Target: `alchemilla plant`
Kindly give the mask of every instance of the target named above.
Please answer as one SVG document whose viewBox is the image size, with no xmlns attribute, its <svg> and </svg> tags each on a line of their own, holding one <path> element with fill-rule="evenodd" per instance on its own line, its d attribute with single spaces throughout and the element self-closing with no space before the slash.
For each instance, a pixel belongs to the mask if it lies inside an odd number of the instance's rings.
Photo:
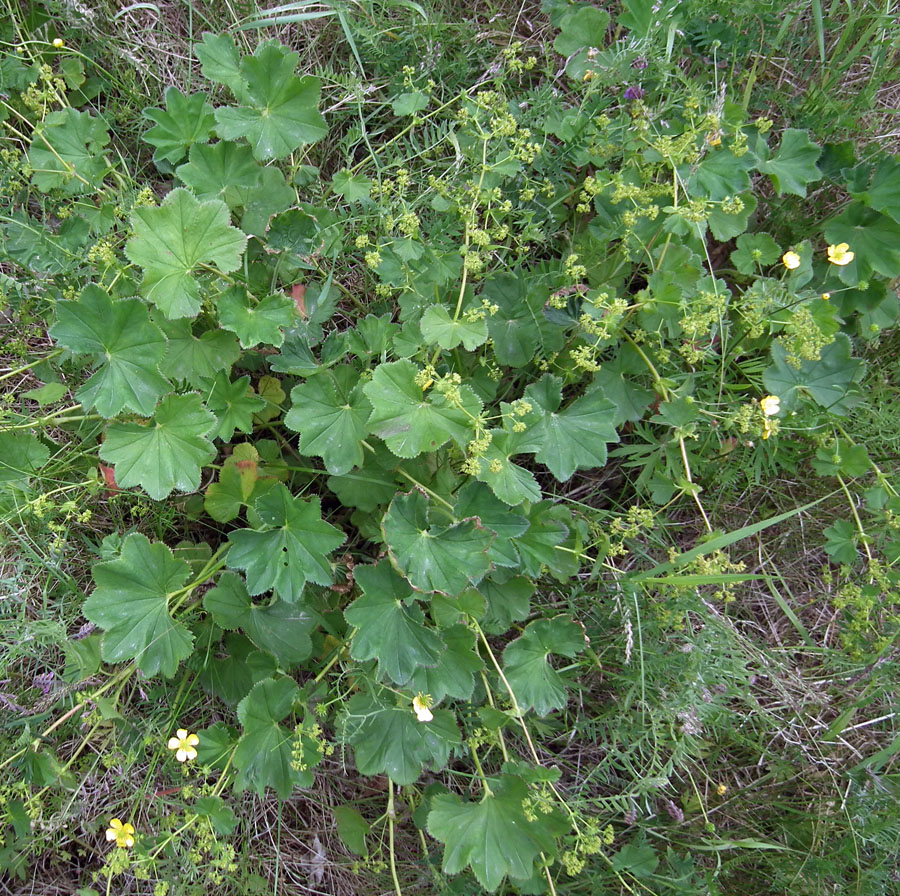
<svg viewBox="0 0 900 896">
<path fill-rule="evenodd" d="M 186 857 L 218 881 L 234 867 L 232 793 L 290 795 L 312 786 L 330 756 L 385 784 L 390 851 L 371 845 L 370 862 L 388 861 L 399 893 L 393 846 L 396 825 L 415 825 L 447 876 L 469 871 L 483 891 L 560 892 L 599 854 L 623 882 L 647 856 L 616 851 L 614 829 L 567 803 L 559 769 L 540 742 L 549 718 L 570 712 L 582 678 L 599 672 L 597 650 L 566 596 L 573 583 L 604 579 L 616 593 L 656 595 L 656 614 L 675 630 L 684 623 L 683 597 L 711 584 L 725 603 L 742 571 L 724 551 L 735 538 L 711 532 L 704 494 L 721 474 L 759 481 L 806 458 L 849 496 L 847 481 L 867 476 L 866 506 L 826 531 L 828 555 L 847 569 L 847 605 L 868 644 L 863 595 L 896 586 L 898 494 L 843 426 L 862 396 L 865 367 L 853 347 L 896 323 L 897 297 L 888 286 L 900 273 L 900 164 L 889 156 L 863 163 L 793 127 L 777 133 L 728 94 L 646 68 L 647 39 L 609 41 L 607 13 L 585 7 L 555 12 L 555 51 L 567 61 L 557 83 L 535 76 L 543 63 L 514 43 L 485 77 L 450 96 L 415 68 L 404 68 L 387 99 L 390 122 L 376 143 L 331 108 L 362 103 L 358 90 L 298 72 L 298 54 L 271 39 L 244 53 L 231 36 L 207 33 L 193 48 L 203 83 L 168 87 L 163 107 L 146 108 L 143 140 L 158 172 L 144 182 L 123 166 L 104 116 L 77 98 L 77 55 L 31 47 L 3 56 L 5 266 L 1 284 L 13 309 L 47 319 L 52 347 L 39 364 L 47 384 L 71 384 L 74 400 L 34 413 L 8 403 L 0 436 L 1 509 L 23 527 L 74 519 L 102 496 L 120 523 L 99 543 L 83 608 L 84 636 L 65 647 L 70 691 L 51 721 L 28 726 L 3 765 L 18 778 L 1 796 L 10 829 L 0 864 L 25 855 L 46 787 L 70 787 L 84 745 L 109 735 L 129 689 L 153 687 L 174 705 L 201 686 L 210 696 L 206 718 L 182 718 L 147 742 L 185 771 L 184 806 L 167 828 L 144 828 L 125 808 L 95 825 L 110 846 L 100 881 L 128 871 L 148 876 Z M 632 552 L 631 543 L 684 501 L 707 520 L 708 537 L 666 557 Z M 565 488 L 614 462 L 635 473 L 627 508 L 587 515 Z M 814 229 L 768 231 L 764 209 L 825 190 L 838 197 Z M 72 506 L 51 510 L 37 482 L 68 452 L 82 481 L 59 485 Z M 194 533 L 186 543 L 140 524 L 149 508 L 164 507 Z M 342 816 L 345 835 L 366 856 L 368 824 L 353 810 Z M 79 720 L 83 745 L 57 759 L 53 739 Z M 338 166 L 325 147 L 339 123 L 346 150 Z M 447 768 L 467 768 L 468 788 L 450 789 Z"/>
</svg>

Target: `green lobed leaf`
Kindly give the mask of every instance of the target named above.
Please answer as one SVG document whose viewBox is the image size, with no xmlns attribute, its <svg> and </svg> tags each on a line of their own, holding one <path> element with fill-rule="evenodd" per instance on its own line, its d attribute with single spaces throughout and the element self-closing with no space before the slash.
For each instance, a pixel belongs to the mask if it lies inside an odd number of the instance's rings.
<svg viewBox="0 0 900 896">
<path fill-rule="evenodd" d="M 358 372 L 348 365 L 339 365 L 332 370 L 318 373 L 293 389 L 291 393 L 292 407 L 285 416 L 285 426 L 300 434 L 300 451 L 303 455 L 321 456 L 329 473 L 341 475 L 364 463 L 362 443 L 367 433 L 367 424 L 372 408 L 363 392 Z"/>
<path fill-rule="evenodd" d="M 429 499 L 422 491 L 414 490 L 406 494 L 396 495 L 383 519 L 382 530 L 392 561 L 415 589 L 424 592 L 436 591 L 451 595 L 459 594 L 473 584 L 477 584 L 490 568 L 488 553 L 496 534 L 484 528 L 477 519 L 466 519 L 451 523 L 433 525 L 429 518 Z"/>
<path fill-rule="evenodd" d="M 160 365 L 161 372 L 174 381 L 187 383 L 196 389 L 203 381 L 215 378 L 220 371 L 229 370 L 241 355 L 237 339 L 233 334 L 218 328 L 205 330 L 198 337 L 193 334 L 192 320 L 184 319 L 169 321 L 164 319 L 154 321 L 164 333 L 168 343 L 165 356 Z"/>
<path fill-rule="evenodd" d="M 473 431 L 472 419 L 482 411 L 482 403 L 472 389 L 465 385 L 459 387 L 461 406 L 452 405 L 442 394 L 433 394 L 426 398 L 422 387 L 415 382 L 421 372 L 417 366 L 408 360 L 380 364 L 374 371 L 372 379 L 362 389 L 374 408 L 368 423 L 369 431 L 382 438 L 393 453 L 402 458 L 413 458 L 425 451 L 433 451 L 451 439 L 461 446 L 466 445 Z"/>
<path fill-rule="evenodd" d="M 607 443 L 619 441 L 613 422 L 616 412 L 616 406 L 606 398 L 600 389 L 595 389 L 577 399 L 560 412 L 559 407 L 562 402 L 562 380 L 546 373 L 539 381 L 528 386 L 525 391 L 525 397 L 532 402 L 537 418 L 529 417 L 526 421 L 528 427 L 527 438 L 536 445 L 534 452 L 537 460 L 547 466 L 559 481 L 567 481 L 578 468 L 589 468 L 605 466 L 607 459 Z"/>
<path fill-rule="evenodd" d="M 830 244 L 847 243 L 855 256 L 849 264 L 839 267 L 837 273 L 843 283 L 854 287 L 862 281 L 869 281 L 875 272 L 891 280 L 900 276 L 900 223 L 858 202 L 852 202 L 844 212 L 827 222 L 824 229 L 826 238 Z"/>
<path fill-rule="evenodd" d="M 245 137 L 253 148 L 254 156 L 260 161 L 283 158 L 306 144 L 315 142 L 325 136 L 328 127 L 318 110 L 321 82 L 310 76 L 297 77 L 293 74 L 300 56 L 275 41 L 266 41 L 260 45 L 252 56 L 243 57 L 239 65 L 239 75 L 243 82 L 236 94 L 241 105 L 237 107 L 218 107 L 215 113 L 219 134 L 225 139 L 232 140 Z"/>
<path fill-rule="evenodd" d="M 218 423 L 208 435 L 209 439 L 219 438 L 228 444 L 232 439 L 236 429 L 248 435 L 253 428 L 252 416 L 266 406 L 266 401 L 255 394 L 252 389 L 249 376 L 244 376 L 232 382 L 226 372 L 220 372 L 208 387 L 205 400 L 206 407 L 216 416 Z"/>
<path fill-rule="evenodd" d="M 332 179 L 332 187 L 335 192 L 343 197 L 347 202 L 358 203 L 368 199 L 373 181 L 361 175 L 353 174 L 346 169 L 335 173 Z"/>
<path fill-rule="evenodd" d="M 608 12 L 592 7 L 581 7 L 565 14 L 559 22 L 560 32 L 554 40 L 553 47 L 558 54 L 568 57 L 582 49 L 591 47 L 602 48 L 606 43 L 606 31 L 610 20 Z"/>
<path fill-rule="evenodd" d="M 475 651 L 475 634 L 463 624 L 455 624 L 442 630 L 441 636 L 446 646 L 434 666 L 419 665 L 405 685 L 410 692 L 429 694 L 437 704 L 448 696 L 463 700 L 471 700 L 475 683 L 475 674 L 484 668 L 484 663 Z"/>
<path fill-rule="evenodd" d="M 253 188 L 259 183 L 261 170 L 248 146 L 227 141 L 219 141 L 211 145 L 196 144 L 190 147 L 189 161 L 178 168 L 175 173 L 193 192 L 199 200 L 220 199 L 231 207 L 236 188 Z"/>
<path fill-rule="evenodd" d="M 550 322 L 542 312 L 547 295 L 536 285 L 532 284 L 532 278 L 527 271 L 518 271 L 514 273 L 498 275 L 487 280 L 483 287 L 482 298 L 498 306 L 498 311 L 487 318 L 487 325 L 497 361 L 501 366 L 518 368 L 523 367 L 536 359 L 545 357 L 561 349 L 565 338 L 564 328 Z"/>
<path fill-rule="evenodd" d="M 486 321 L 482 318 L 470 321 L 463 316 L 454 320 L 443 305 L 433 305 L 426 310 L 420 322 L 420 326 L 423 337 L 428 344 L 436 344 L 446 350 L 452 350 L 462 343 L 466 350 L 473 351 L 488 339 L 488 329 Z"/>
<path fill-rule="evenodd" d="M 91 192 L 100 188 L 109 165 L 102 154 L 109 141 L 109 135 L 104 122 L 87 113 L 68 108 L 48 113 L 42 124 L 37 125 L 27 156 L 32 170 L 31 183 L 43 193 L 57 188 L 69 195 Z"/>
<path fill-rule="evenodd" d="M 443 793 L 433 797 L 427 819 L 427 831 L 445 845 L 442 868 L 446 874 L 457 874 L 469 865 L 481 886 L 492 892 L 499 888 L 505 877 L 522 880 L 532 877 L 535 860 L 540 853 L 553 854 L 554 840 L 547 819 L 528 820 L 523 805 L 529 795 L 529 789 L 520 778 L 510 775 L 487 780 L 488 790 L 480 802 L 463 801 L 455 794 Z"/>
<path fill-rule="evenodd" d="M 320 499 L 316 496 L 306 500 L 291 494 L 285 486 L 280 484 L 254 502 L 254 507 L 260 521 L 259 528 L 246 528 L 230 532 L 229 539 L 231 546 L 228 555 L 228 566 L 246 571 L 249 593 L 256 595 L 272 589 L 285 601 L 294 602 L 299 599 L 307 582 L 328 586 L 333 580 L 332 568 L 326 556 L 343 543 L 345 536 L 341 531 L 322 519 Z"/>
<path fill-rule="evenodd" d="M 551 710 L 564 708 L 567 698 L 562 676 L 547 662 L 551 652 L 573 658 L 585 645 L 584 629 L 567 617 L 557 617 L 553 619 L 536 620 L 528 625 L 521 636 L 507 645 L 503 653 L 505 675 L 516 697 L 517 703 L 523 711 L 533 708 L 541 716 L 547 715 Z"/>
<path fill-rule="evenodd" d="M 207 79 L 228 86 L 237 96 L 244 87 L 244 82 L 240 72 L 238 51 L 233 38 L 226 34 L 218 35 L 204 32 L 202 41 L 194 46 L 194 52 L 201 65 L 201 72 Z"/>
<path fill-rule="evenodd" d="M 201 203 L 187 190 L 178 187 L 170 192 L 159 207 L 139 207 L 133 212 L 132 220 L 135 236 L 125 245 L 128 259 L 143 268 L 142 294 L 158 306 L 169 319 L 195 316 L 201 307 L 200 288 L 195 276 L 200 267 L 212 266 L 225 274 L 238 269 L 248 238 L 229 223 L 230 218 L 227 206 L 217 199 Z"/>
<path fill-rule="evenodd" d="M 780 147 L 772 157 L 763 137 L 759 137 L 754 148 L 759 159 L 757 166 L 759 171 L 769 176 L 779 196 L 788 193 L 802 197 L 806 196 L 806 186 L 821 179 L 822 174 L 816 163 L 822 152 L 821 147 L 810 141 L 808 131 L 790 128 L 783 132 Z"/>
<path fill-rule="evenodd" d="M 204 94 L 186 95 L 172 85 L 165 91 L 165 109 L 150 107 L 143 110 L 143 117 L 155 123 L 143 136 L 144 141 L 155 147 L 154 162 L 164 161 L 176 165 L 194 145 L 205 144 L 211 135 L 215 121 L 212 108 Z"/>
<path fill-rule="evenodd" d="M 49 448 L 34 435 L 14 432 L 0 432 L 0 487 L 19 487 L 27 485 L 29 479 L 35 476 L 43 465 L 49 460 L 50 454 Z"/>
<path fill-rule="evenodd" d="M 101 652 L 105 661 L 115 663 L 134 659 L 143 673 L 150 676 L 160 673 L 166 677 L 173 677 L 181 661 L 192 655 L 193 638 L 183 624 L 174 620 L 169 611 L 169 601 L 187 581 L 191 569 L 185 561 L 175 559 L 170 549 L 164 544 L 150 542 L 144 535 L 132 533 L 123 540 L 121 551 L 116 559 L 94 564 L 92 572 L 96 587 L 84 604 L 83 613 L 86 618 L 104 630 Z"/>
<path fill-rule="evenodd" d="M 569 527 L 559 516 L 570 517 L 569 511 L 564 507 L 555 506 L 552 501 L 544 500 L 533 504 L 526 512 L 530 527 L 515 541 L 520 558 L 520 568 L 525 574 L 537 577 L 547 568 L 555 572 L 559 571 L 566 553 L 557 549 L 569 537 Z"/>
<path fill-rule="evenodd" d="M 261 344 L 279 346 L 284 342 L 284 329 L 290 327 L 294 318 L 294 304 L 290 298 L 282 294 L 273 294 L 255 302 L 243 286 L 235 286 L 226 291 L 218 300 L 219 321 L 222 327 L 235 333 L 238 337 L 242 347 L 246 349 Z"/>
<path fill-rule="evenodd" d="M 262 798 L 266 787 L 272 787 L 281 799 L 286 799 L 300 782 L 300 775 L 292 766 L 292 753 L 293 731 L 280 724 L 292 711 L 294 702 L 299 693 L 298 685 L 290 678 L 270 679 L 259 681 L 238 705 L 237 712 L 243 731 L 234 754 L 234 766 L 240 773 L 238 784 L 250 787 Z"/>
<path fill-rule="evenodd" d="M 515 546 L 515 540 L 527 530 L 529 523 L 525 517 L 511 512 L 510 507 L 495 497 L 486 485 L 477 481 L 470 480 L 458 492 L 454 512 L 455 519 L 477 518 L 483 526 L 496 534 L 496 538 L 491 545 L 488 556 L 493 564 L 506 567 L 516 567 L 520 561 Z"/>
<path fill-rule="evenodd" d="M 48 333 L 61 345 L 76 353 L 94 355 L 103 363 L 78 392 L 77 397 L 87 411 L 94 407 L 104 417 L 113 417 L 126 408 L 144 416 L 151 415 L 160 396 L 170 389 L 172 385 L 159 373 L 159 366 L 167 350 L 166 339 L 160 329 L 150 322 L 146 306 L 137 299 L 112 300 L 106 291 L 90 283 L 75 302 L 61 302 L 56 306 L 57 320 Z"/>
<path fill-rule="evenodd" d="M 533 474 L 528 470 L 512 462 L 512 457 L 530 450 L 523 434 L 513 433 L 499 429 L 488 430 L 491 441 L 483 455 L 473 461 L 478 465 L 477 479 L 487 485 L 500 500 L 511 506 L 515 506 L 525 501 L 538 501 L 541 496 L 541 490 Z"/>
<path fill-rule="evenodd" d="M 175 490 L 193 491 L 199 486 L 202 467 L 217 454 L 208 436 L 216 425 L 216 418 L 202 406 L 201 398 L 195 394 L 180 395 L 168 394 L 162 400 L 148 424 L 130 423 L 114 423 L 109 426 L 99 453 L 102 460 L 114 464 L 117 484 L 123 489 L 139 485 L 155 500 L 161 500 Z"/>
<path fill-rule="evenodd" d="M 354 570 L 355 578 L 364 593 L 343 612 L 347 622 L 358 630 L 353 637 L 350 648 L 351 656 L 358 660 L 378 659 L 379 675 L 386 675 L 397 685 L 404 685 L 420 667 L 436 665 L 445 646 L 441 637 L 423 624 L 424 616 L 416 604 L 406 605 L 413 593 L 407 582 L 396 573 L 386 559 L 373 566 L 357 566 Z"/>
<path fill-rule="evenodd" d="M 773 343 L 771 351 L 774 364 L 763 372 L 763 382 L 768 392 L 780 398 L 782 410 L 788 412 L 799 407 L 802 396 L 807 396 L 821 407 L 843 417 L 863 398 L 857 385 L 865 373 L 865 362 L 851 357 L 851 342 L 845 334 L 838 333 L 834 342 L 822 349 L 820 359 L 816 361 L 802 361 L 799 368 L 788 363 L 786 350 L 779 343 Z"/>
<path fill-rule="evenodd" d="M 255 605 L 244 584 L 238 576 L 232 573 L 224 573 L 214 588 L 209 590 L 204 597 L 204 607 L 213 617 L 217 625 L 228 630 L 242 629 L 254 644 L 262 650 L 272 654 L 283 666 L 288 667 L 309 658 L 312 652 L 311 631 L 316 625 L 316 618 L 310 610 L 300 605 L 277 600 L 265 606 Z"/>
<path fill-rule="evenodd" d="M 410 702 L 407 707 L 398 707 L 372 695 L 359 693 L 350 700 L 343 718 L 343 733 L 346 740 L 353 745 L 357 769 L 363 775 L 387 774 L 395 784 L 406 785 L 414 783 L 420 775 L 425 764 L 429 763 L 438 768 L 446 763 L 451 746 L 461 743 L 453 715 L 445 710 L 435 710 L 433 721 L 426 723 L 418 721 Z"/>
<path fill-rule="evenodd" d="M 866 189 L 859 191 L 850 190 L 850 195 L 879 212 L 886 214 L 896 222 L 900 224 L 900 161 L 897 157 L 885 156 L 879 162 L 871 182 Z"/>
</svg>

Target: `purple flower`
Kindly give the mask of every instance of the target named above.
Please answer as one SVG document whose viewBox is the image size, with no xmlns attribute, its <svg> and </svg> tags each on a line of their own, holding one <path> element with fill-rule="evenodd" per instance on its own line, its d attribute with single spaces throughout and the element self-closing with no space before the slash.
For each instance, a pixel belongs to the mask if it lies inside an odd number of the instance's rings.
<svg viewBox="0 0 900 896">
<path fill-rule="evenodd" d="M 629 86 L 624 92 L 623 96 L 625 100 L 634 100 L 641 99 L 645 93 L 644 89 L 639 86 Z"/>
</svg>

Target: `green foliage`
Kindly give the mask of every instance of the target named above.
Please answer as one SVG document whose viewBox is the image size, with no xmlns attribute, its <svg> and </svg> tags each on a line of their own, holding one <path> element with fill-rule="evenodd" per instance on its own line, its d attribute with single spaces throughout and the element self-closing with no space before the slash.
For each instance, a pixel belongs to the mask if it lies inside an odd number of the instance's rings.
<svg viewBox="0 0 900 896">
<path fill-rule="evenodd" d="M 541 61 L 512 44 L 460 79 L 429 77 L 411 20 L 429 16 L 417 4 L 394 0 L 389 29 L 374 35 L 378 11 L 318 10 L 351 41 L 359 82 L 334 69 L 299 75 L 299 53 L 268 39 L 246 53 L 231 36 L 206 35 L 193 47 L 204 81 L 143 110 L 146 170 L 138 170 L 109 118 L 74 93 L 81 75 L 71 64 L 58 77 L 3 51 L 0 84 L 16 147 L 4 156 L 3 294 L 18 316 L 47 328 L 53 349 L 16 348 L 2 378 L 39 377 L 0 410 L 0 515 L 48 569 L 77 590 L 77 575 L 54 567 L 64 531 L 90 519 L 68 493 L 104 504 L 89 542 L 94 590 L 74 607 L 99 631 L 66 645 L 66 669 L 88 732 L 133 761 L 144 737 L 123 698 L 129 680 L 152 692 L 156 729 L 178 730 L 189 705 L 201 709 L 198 756 L 206 783 L 177 790 L 191 806 L 177 826 L 139 836 L 140 861 L 194 864 L 240 824 L 227 789 L 286 800 L 316 782 L 314 769 L 337 745 L 343 769 L 387 779 L 384 815 L 335 807 L 340 839 L 373 865 L 406 825 L 440 845 L 449 888 L 579 893 L 641 888 L 705 894 L 729 873 L 704 858 L 765 840 L 719 837 L 688 762 L 719 748 L 712 731 L 751 684 L 746 662 L 726 658 L 727 699 L 709 688 L 725 650 L 710 631 L 739 584 L 758 581 L 724 552 L 733 543 L 788 518 L 774 515 L 749 529 L 714 536 L 710 519 L 734 483 L 744 488 L 809 469 L 851 500 L 852 517 L 821 525 L 821 548 L 850 577 L 834 598 L 862 642 L 894 613 L 874 600 L 897 590 L 899 500 L 882 455 L 845 431 L 868 396 L 860 345 L 896 325 L 900 245 L 897 160 L 883 153 L 863 162 L 801 128 L 755 119 L 731 82 L 713 90 L 678 59 L 681 26 L 703 53 L 746 38 L 724 22 L 703 22 L 701 5 L 629 0 L 616 16 L 585 4 L 546 3 L 555 36 Z M 702 844 L 695 857 L 646 839 L 600 828 L 662 795 L 688 819 L 676 842 Z M 24 793 L 69 781 L 28 722 L 12 752 Z M 33 836 L 29 814 L 3 790 L 1 870 L 16 870 L 21 841 Z M 574 801 L 569 743 L 605 725 L 597 774 Z M 202 834 L 182 854 L 176 840 L 202 820 Z M 812 204 L 825 187 L 838 204 L 825 215 Z M 416 47 L 415 65 L 395 64 L 403 47 Z M 697 510 L 709 540 L 684 523 Z M 680 527 L 677 539 L 658 534 L 668 518 Z M 853 499 L 858 480 L 866 480 L 865 507 Z"/>
</svg>

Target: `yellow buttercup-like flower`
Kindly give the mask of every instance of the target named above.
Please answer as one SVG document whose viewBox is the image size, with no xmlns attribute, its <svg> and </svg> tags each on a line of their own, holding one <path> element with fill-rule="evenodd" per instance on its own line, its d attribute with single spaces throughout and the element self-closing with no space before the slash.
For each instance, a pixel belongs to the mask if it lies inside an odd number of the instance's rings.
<svg viewBox="0 0 900 896">
<path fill-rule="evenodd" d="M 414 711 L 419 722 L 429 722 L 433 720 L 433 713 L 429 710 L 433 700 L 430 695 L 419 693 L 414 698 L 412 702 Z"/>
<path fill-rule="evenodd" d="M 176 759 L 180 762 L 196 759 L 197 755 L 196 745 L 200 743 L 197 735 L 189 732 L 185 729 L 178 729 L 175 736 L 171 737 L 168 742 L 168 749 L 176 751 Z"/>
<path fill-rule="evenodd" d="M 133 847 L 135 842 L 134 837 L 135 829 L 130 823 L 123 823 L 119 818 L 113 818 L 110 822 L 110 826 L 106 831 L 106 839 L 111 842 L 115 841 L 116 846 L 120 848 L 128 848 Z"/>
<path fill-rule="evenodd" d="M 786 268 L 793 270 L 799 267 L 801 263 L 801 258 L 799 254 L 793 251 L 787 251 L 782 257 L 782 261 Z"/>
<path fill-rule="evenodd" d="M 759 402 L 765 416 L 768 417 L 777 415 L 780 410 L 780 400 L 777 396 L 769 395 L 759 400 Z"/>
<path fill-rule="evenodd" d="M 841 266 L 849 264 L 855 258 L 855 253 L 849 250 L 849 243 L 841 243 L 834 245 L 829 245 L 827 249 L 827 254 L 829 262 Z"/>
</svg>

